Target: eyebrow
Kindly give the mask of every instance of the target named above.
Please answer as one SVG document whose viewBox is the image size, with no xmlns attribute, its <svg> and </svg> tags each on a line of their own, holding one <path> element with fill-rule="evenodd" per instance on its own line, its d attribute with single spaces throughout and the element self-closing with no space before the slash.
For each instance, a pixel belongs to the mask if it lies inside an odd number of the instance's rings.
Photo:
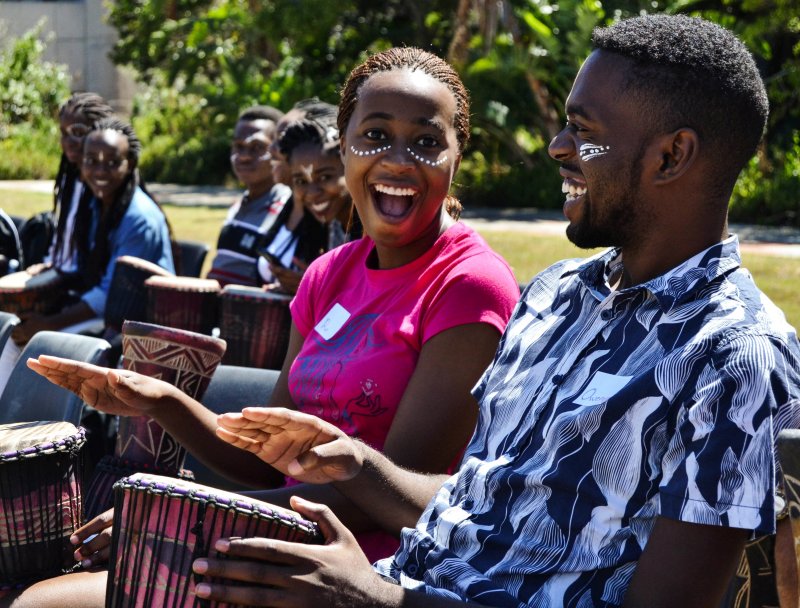
<svg viewBox="0 0 800 608">
<path fill-rule="evenodd" d="M 579 116 L 587 120 L 591 120 L 591 114 L 583 106 L 576 104 L 568 104 L 566 108 L 566 114 L 569 115 Z"/>
<path fill-rule="evenodd" d="M 422 126 L 426 126 L 434 128 L 443 133 L 447 130 L 446 129 L 442 122 L 438 120 L 425 117 L 420 117 L 412 121 L 415 123 Z M 372 119 L 392 120 L 396 118 L 394 115 L 386 112 L 373 112 L 363 117 L 362 122 L 365 122 Z"/>
</svg>

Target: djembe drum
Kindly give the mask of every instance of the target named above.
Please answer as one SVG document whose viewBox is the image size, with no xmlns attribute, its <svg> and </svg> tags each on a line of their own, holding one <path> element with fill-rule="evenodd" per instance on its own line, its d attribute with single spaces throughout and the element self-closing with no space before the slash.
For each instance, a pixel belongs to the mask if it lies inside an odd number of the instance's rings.
<svg viewBox="0 0 800 608">
<path fill-rule="evenodd" d="M 58 311 L 62 305 L 67 292 L 67 280 L 61 273 L 54 269 L 50 268 L 32 276 L 28 271 L 21 271 L 0 277 L 0 310 L 15 314 L 28 313 L 51 314 Z"/>
<path fill-rule="evenodd" d="M 291 324 L 291 316 L 289 308 L 291 296 L 248 286 L 228 285 L 222 289 L 220 296 L 220 337 L 226 340 L 228 345 L 224 361 L 227 364 L 272 369 L 280 369 L 287 351 Z"/>
<path fill-rule="evenodd" d="M 250 498 L 186 481 L 145 474 L 137 474 L 119 481 L 115 486 L 115 506 L 112 547 L 105 608 L 122 608 L 166 606 L 185 608 L 200 606 L 230 606 L 226 604 L 200 600 L 194 596 L 195 585 L 200 582 L 217 583 L 217 579 L 195 575 L 191 569 L 193 560 L 202 557 L 220 558 L 220 554 L 214 550 L 214 544 L 219 538 L 238 537 L 264 537 L 300 543 L 318 543 L 323 541 L 314 523 L 305 520 L 297 513 Z"/>
<path fill-rule="evenodd" d="M 220 286 L 216 280 L 176 276 L 153 276 L 145 281 L 147 292 L 147 321 L 156 324 L 210 335 L 217 324 L 218 297 Z"/>
<path fill-rule="evenodd" d="M 51 577 L 66 572 L 75 564 L 69 538 L 82 522 L 81 449 L 85 442 L 85 431 L 67 422 L 22 422 L 0 425 L 0 586 L 9 587 Z"/>
<path fill-rule="evenodd" d="M 201 399 L 225 351 L 225 341 L 197 333 L 145 323 L 128 321 L 123 326 L 123 368 L 166 381 L 195 399 Z M 86 495 L 86 518 L 90 519 L 111 507 L 113 500 L 113 484 L 119 479 L 137 472 L 148 472 L 168 476 L 191 475 L 182 469 L 187 451 L 150 416 L 120 417 L 114 455 L 103 457 L 97 465 Z"/>
<path fill-rule="evenodd" d="M 108 296 L 104 317 L 105 326 L 118 333 L 126 320 L 137 321 L 145 321 L 147 313 L 147 291 L 144 282 L 152 276 L 162 276 L 167 277 L 174 276 L 170 272 L 151 262 L 134 256 L 120 256 L 116 261 Z"/>
</svg>

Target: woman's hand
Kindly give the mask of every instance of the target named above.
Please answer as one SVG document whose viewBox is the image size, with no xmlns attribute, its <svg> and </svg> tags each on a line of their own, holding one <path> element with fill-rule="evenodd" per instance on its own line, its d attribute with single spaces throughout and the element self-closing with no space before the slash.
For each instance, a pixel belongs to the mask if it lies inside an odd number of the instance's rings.
<svg viewBox="0 0 800 608">
<path fill-rule="evenodd" d="M 54 383 L 78 395 L 81 399 L 94 408 L 112 415 L 131 416 L 146 415 L 163 400 L 170 397 L 177 389 L 166 382 L 127 370 L 118 370 L 101 367 L 87 363 L 42 354 L 36 359 L 27 359 L 28 367 Z"/>
<path fill-rule="evenodd" d="M 359 444 L 336 427 L 314 416 L 283 408 L 247 407 L 240 413 L 227 413 L 219 416 L 217 434 L 223 440 L 256 455 L 261 459 L 278 470 L 300 481 L 319 484 L 352 479 L 360 472 L 363 462 L 363 456 Z"/>
<path fill-rule="evenodd" d="M 195 593 L 199 597 L 218 601 L 251 606 L 279 606 L 306 607 L 326 606 L 340 608 L 376 604 L 376 599 L 386 599 L 393 589 L 400 593 L 400 587 L 383 583 L 373 570 L 354 537 L 326 506 L 316 504 L 294 497 L 291 506 L 309 520 L 316 521 L 325 539 L 325 545 L 307 545 L 264 538 L 224 539 L 218 540 L 214 548 L 226 555 L 224 559 L 203 558 L 194 561 L 193 568 L 195 573 L 210 577 L 227 579 L 238 584 L 213 584 L 202 582 L 197 585 Z"/>
<path fill-rule="evenodd" d="M 76 530 L 70 538 L 70 543 L 77 546 L 73 555 L 75 560 L 81 562 L 82 568 L 90 568 L 108 562 L 111 545 L 113 517 L 114 509 L 109 509 Z"/>
<path fill-rule="evenodd" d="M 281 266 L 270 264 L 270 269 L 272 273 L 279 285 L 279 290 L 292 295 L 296 294 L 301 280 L 308 265 L 297 258 L 293 258 L 292 262 L 294 266 L 298 268 L 298 272 Z"/>
</svg>

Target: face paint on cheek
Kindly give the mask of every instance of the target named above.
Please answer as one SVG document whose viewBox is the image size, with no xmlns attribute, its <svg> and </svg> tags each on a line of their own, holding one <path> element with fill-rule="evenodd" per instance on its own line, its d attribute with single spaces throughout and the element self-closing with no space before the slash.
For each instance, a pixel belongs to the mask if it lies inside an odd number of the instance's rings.
<svg viewBox="0 0 800 608">
<path fill-rule="evenodd" d="M 606 155 L 610 149 L 610 146 L 599 146 L 594 144 L 590 144 L 582 144 L 579 149 L 579 155 L 582 161 L 587 161 Z"/>
<path fill-rule="evenodd" d="M 413 159 L 417 160 L 419 162 L 424 163 L 430 166 L 435 167 L 440 165 L 446 162 L 448 157 L 445 155 L 437 161 L 430 161 L 415 153 L 412 149 L 407 147 L 406 149 Z"/>
<path fill-rule="evenodd" d="M 377 154 L 381 152 L 389 150 L 392 146 L 391 144 L 384 146 L 380 147 L 373 150 L 357 150 L 354 146 L 350 145 L 350 149 L 356 156 L 368 156 Z"/>
</svg>

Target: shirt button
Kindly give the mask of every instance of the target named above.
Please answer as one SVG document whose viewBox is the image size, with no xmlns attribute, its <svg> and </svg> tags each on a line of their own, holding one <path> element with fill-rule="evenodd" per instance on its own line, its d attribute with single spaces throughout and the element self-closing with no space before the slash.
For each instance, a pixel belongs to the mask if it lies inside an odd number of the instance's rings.
<svg viewBox="0 0 800 608">
<path fill-rule="evenodd" d="M 607 309 L 601 312 L 601 319 L 604 320 L 608 321 L 608 320 L 612 319 L 613 315 L 612 311 Z"/>
<path fill-rule="evenodd" d="M 563 375 L 557 374 L 552 377 L 552 381 L 554 385 L 558 386 L 562 383 L 564 378 Z"/>
</svg>

